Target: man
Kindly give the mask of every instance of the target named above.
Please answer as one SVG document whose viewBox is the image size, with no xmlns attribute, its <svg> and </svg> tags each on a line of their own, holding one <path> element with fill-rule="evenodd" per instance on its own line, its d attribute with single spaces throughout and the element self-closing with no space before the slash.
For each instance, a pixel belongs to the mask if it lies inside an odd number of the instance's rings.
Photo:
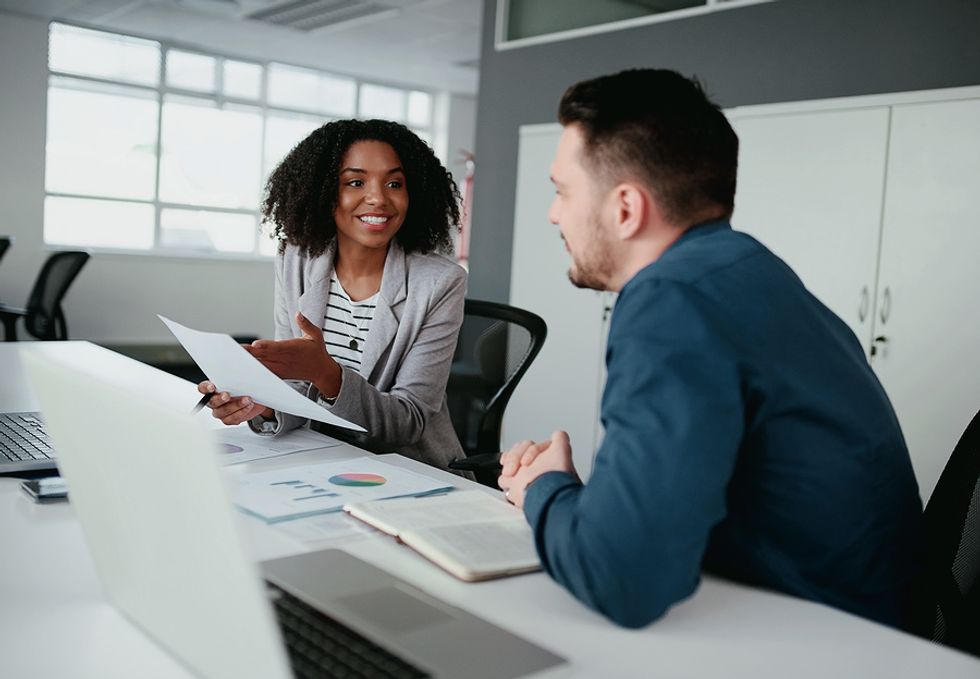
<svg viewBox="0 0 980 679">
<path fill-rule="evenodd" d="M 695 591 L 702 567 L 739 580 L 824 603 L 897 627 L 907 624 L 911 584 L 922 568 L 921 500 L 898 422 L 852 331 L 807 291 L 789 267 L 751 237 L 731 229 L 739 141 L 725 118 L 696 83 L 668 70 L 633 70 L 580 83 L 565 92 L 558 113 L 564 129 L 551 171 L 556 194 L 548 219 L 559 227 L 571 259 L 569 277 L 576 286 L 620 292 L 609 331 L 602 413 L 605 435 L 588 484 L 579 482 L 566 433 L 556 431 L 547 442 L 520 442 L 503 456 L 499 484 L 531 523 L 544 569 L 583 602 L 621 625 L 640 628 Z"/>
</svg>

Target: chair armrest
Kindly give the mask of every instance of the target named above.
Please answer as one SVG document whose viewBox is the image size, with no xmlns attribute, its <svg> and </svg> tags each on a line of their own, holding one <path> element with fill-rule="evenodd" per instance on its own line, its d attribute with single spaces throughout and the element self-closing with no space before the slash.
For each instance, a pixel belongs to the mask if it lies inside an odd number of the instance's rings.
<svg viewBox="0 0 980 679">
<path fill-rule="evenodd" d="M 480 471 L 491 472 L 499 472 L 501 468 L 500 461 L 500 452 L 486 453 L 473 455 L 465 458 L 456 459 L 449 463 L 448 467 L 455 470 L 476 472 Z"/>
<path fill-rule="evenodd" d="M 25 317 L 29 314 L 27 309 L 13 307 L 8 305 L 0 302 L 0 315 L 6 316 Z"/>
</svg>

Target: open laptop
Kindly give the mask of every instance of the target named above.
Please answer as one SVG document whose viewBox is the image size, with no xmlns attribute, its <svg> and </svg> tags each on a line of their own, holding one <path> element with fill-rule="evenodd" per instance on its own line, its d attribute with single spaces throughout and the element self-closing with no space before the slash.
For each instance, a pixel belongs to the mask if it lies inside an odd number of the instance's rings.
<svg viewBox="0 0 980 679">
<path fill-rule="evenodd" d="M 39 412 L 0 412 L 0 474 L 9 473 L 34 472 L 56 469 L 56 464 L 52 447 Z"/>
<path fill-rule="evenodd" d="M 99 574 L 111 603 L 199 676 L 217 679 L 312 677 L 317 676 L 412 676 L 498 678 L 527 676 L 560 668 L 565 660 L 490 623 L 450 605 L 343 551 L 327 550 L 262 563 L 265 581 L 247 554 L 217 460 L 217 444 L 203 423 L 152 402 L 152 392 L 134 392 L 120 376 L 63 363 L 41 349 L 21 356 L 59 455 L 59 466 Z"/>
</svg>

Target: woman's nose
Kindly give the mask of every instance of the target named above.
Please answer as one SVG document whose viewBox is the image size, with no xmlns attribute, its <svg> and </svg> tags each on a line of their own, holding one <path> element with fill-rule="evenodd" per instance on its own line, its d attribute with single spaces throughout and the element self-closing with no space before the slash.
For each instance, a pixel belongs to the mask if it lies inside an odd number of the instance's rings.
<svg viewBox="0 0 980 679">
<path fill-rule="evenodd" d="M 373 183 L 368 183 L 364 201 L 372 205 L 383 204 L 386 199 L 385 197 L 385 193 L 382 187 Z"/>
</svg>

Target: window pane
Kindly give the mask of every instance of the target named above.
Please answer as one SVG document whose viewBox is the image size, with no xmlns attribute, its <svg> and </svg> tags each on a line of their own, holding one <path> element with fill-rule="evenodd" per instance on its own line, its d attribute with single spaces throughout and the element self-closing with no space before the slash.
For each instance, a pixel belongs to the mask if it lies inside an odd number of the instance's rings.
<svg viewBox="0 0 980 679">
<path fill-rule="evenodd" d="M 405 107 L 406 93 L 402 90 L 374 85 L 365 84 L 360 88 L 359 118 L 377 118 L 402 122 L 405 118 Z"/>
<path fill-rule="evenodd" d="M 356 85 L 354 80 L 327 75 L 314 70 L 272 63 L 269 68 L 269 87 L 268 100 L 271 105 L 321 112 L 340 117 L 350 117 L 354 115 Z"/>
<path fill-rule="evenodd" d="M 206 251 L 233 252 L 244 253 L 253 252 L 255 243 L 256 229 L 255 215 L 250 215 L 223 213 L 199 210 L 163 209 L 161 213 L 161 247 Z"/>
<path fill-rule="evenodd" d="M 154 207 L 149 204 L 61 197 L 47 197 L 45 201 L 44 224 L 44 241 L 49 244 L 122 248 L 129 249 L 149 249 L 153 247 Z"/>
<path fill-rule="evenodd" d="M 259 99 L 261 92 L 262 67 L 257 64 L 229 60 L 225 60 L 223 66 L 223 88 L 225 96 L 253 99 Z"/>
<path fill-rule="evenodd" d="M 258 109 L 233 107 L 218 110 L 212 102 L 167 96 L 164 102 L 163 110 L 160 196 L 163 201 L 206 206 L 254 209 L 260 200 L 260 163 L 262 118 Z"/>
<path fill-rule="evenodd" d="M 208 56 L 175 50 L 168 50 L 166 60 L 166 78 L 168 86 L 204 92 L 214 92 L 215 88 L 216 58 Z"/>
<path fill-rule="evenodd" d="M 147 85 L 157 85 L 159 81 L 160 59 L 160 46 L 157 42 L 53 23 L 50 28 L 49 66 L 52 70 Z"/>
<path fill-rule="evenodd" d="M 50 192 L 70 193 L 151 200 L 154 195 L 156 170 L 157 103 L 156 94 L 140 90 L 52 78 L 48 93 L 46 157 L 46 189 Z"/>
<path fill-rule="evenodd" d="M 265 167 L 263 171 L 263 177 L 267 177 L 293 147 L 313 131 L 325 123 L 323 119 L 306 116 L 270 112 L 266 122 L 265 145 Z"/>
<path fill-rule="evenodd" d="M 408 94 L 408 116 L 407 121 L 410 125 L 417 126 L 430 126 L 432 121 L 432 96 L 424 92 L 413 91 Z"/>
</svg>

